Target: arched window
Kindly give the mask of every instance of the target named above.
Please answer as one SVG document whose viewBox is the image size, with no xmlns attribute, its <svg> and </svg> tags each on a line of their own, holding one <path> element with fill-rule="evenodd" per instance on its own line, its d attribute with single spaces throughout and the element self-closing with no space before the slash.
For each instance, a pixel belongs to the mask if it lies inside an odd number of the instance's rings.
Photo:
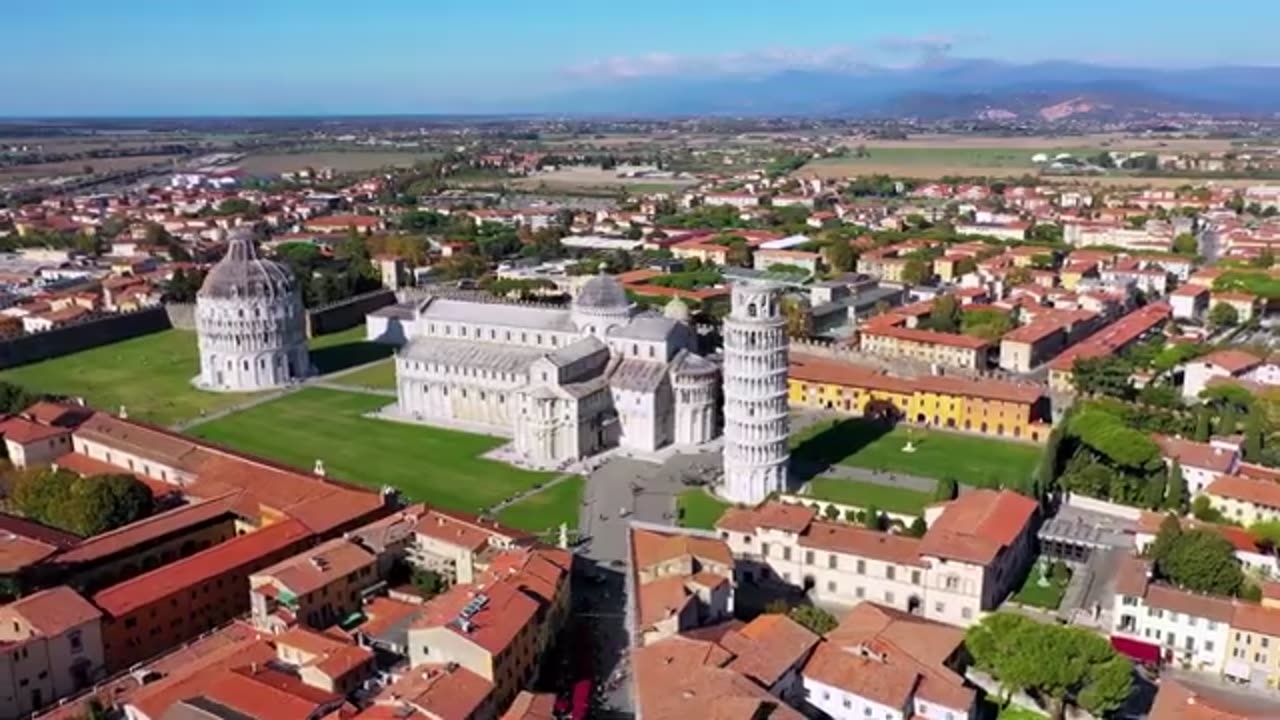
<svg viewBox="0 0 1280 720">
<path fill-rule="evenodd" d="M 748 317 L 754 318 L 757 317 L 757 308 L 755 303 L 750 303 L 747 310 Z"/>
</svg>

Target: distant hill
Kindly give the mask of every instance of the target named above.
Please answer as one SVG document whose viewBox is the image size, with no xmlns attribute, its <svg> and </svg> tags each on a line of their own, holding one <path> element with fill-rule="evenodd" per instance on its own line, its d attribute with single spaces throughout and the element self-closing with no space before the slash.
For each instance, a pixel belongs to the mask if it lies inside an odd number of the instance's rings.
<svg viewBox="0 0 1280 720">
<path fill-rule="evenodd" d="M 864 66 L 845 72 L 791 70 L 756 76 L 642 78 L 586 87 L 546 101 L 530 111 L 643 115 L 723 114 L 898 116 L 1059 120 L 1082 115 L 1125 118 L 1172 113 L 1261 114 L 1280 113 L 1280 67 L 1214 67 L 1195 69 L 1128 68 L 1055 61 L 1022 65 L 995 61 L 956 59 L 905 69 Z"/>
</svg>

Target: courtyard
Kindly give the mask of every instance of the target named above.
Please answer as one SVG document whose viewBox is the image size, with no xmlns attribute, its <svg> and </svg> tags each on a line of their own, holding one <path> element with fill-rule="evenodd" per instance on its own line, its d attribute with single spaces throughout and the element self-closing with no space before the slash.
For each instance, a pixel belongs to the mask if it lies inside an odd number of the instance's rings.
<svg viewBox="0 0 1280 720">
<path fill-rule="evenodd" d="M 791 441 L 793 459 L 802 465 L 808 465 L 807 474 L 817 475 L 825 468 L 837 465 L 936 479 L 950 477 L 963 484 L 980 487 L 1016 485 L 1031 475 L 1043 450 L 1039 446 L 1018 442 L 1004 441 L 933 429 L 911 428 L 902 425 L 890 426 L 885 423 L 861 418 L 839 418 L 816 423 L 795 434 Z M 903 451 L 910 441 L 912 452 Z"/>
<path fill-rule="evenodd" d="M 328 476 L 376 488 L 390 486 L 399 489 L 411 500 L 425 501 L 447 509 L 476 512 L 550 481 L 558 474 L 525 470 L 479 456 L 507 442 L 501 438 L 363 417 L 367 413 L 384 407 L 392 401 L 384 396 L 316 388 L 307 388 L 189 429 L 190 434 L 236 449 L 309 470 L 317 459 L 323 459 Z M 507 509 L 526 528 L 537 511 L 516 510 L 518 504 Z M 553 515 L 568 517 L 560 508 Z M 548 505 L 556 509 L 563 503 L 553 502 Z"/>
<path fill-rule="evenodd" d="M 932 502 L 932 496 L 926 493 L 906 488 L 888 486 L 875 483 L 836 477 L 819 477 L 810 481 L 807 497 L 865 508 L 874 507 L 881 511 L 907 515 L 922 515 L 925 507 Z"/>
<path fill-rule="evenodd" d="M 197 390 L 189 381 L 199 373 L 199 360 L 195 332 L 175 329 L 164 331 L 101 346 L 70 355 L 0 371 L 0 379 L 19 384 L 33 392 L 80 397 L 96 409 L 115 412 L 124 405 L 130 417 L 159 425 L 170 425 L 228 408 L 253 398 L 253 394 L 216 393 Z M 310 342 L 313 362 L 323 374 L 388 357 L 393 350 L 388 346 L 366 342 L 364 325 L 344 331 L 314 338 Z"/>
</svg>

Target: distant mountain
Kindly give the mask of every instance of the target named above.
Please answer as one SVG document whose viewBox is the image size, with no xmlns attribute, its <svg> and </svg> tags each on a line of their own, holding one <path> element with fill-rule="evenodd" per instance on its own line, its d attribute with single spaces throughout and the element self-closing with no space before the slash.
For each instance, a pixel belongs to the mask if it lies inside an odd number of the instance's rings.
<svg viewBox="0 0 1280 720">
<path fill-rule="evenodd" d="M 954 59 L 904 69 L 863 66 L 843 72 L 791 70 L 756 76 L 740 75 L 644 78 L 586 87 L 549 100 L 532 111 L 588 114 L 661 115 L 729 114 L 956 117 L 981 117 L 1061 119 L 1082 115 L 1128 117 L 1177 112 L 1258 114 L 1280 112 L 1280 67 L 1215 67 L 1195 69 L 1127 68 L 1058 61 L 1021 65 L 996 61 Z"/>
</svg>

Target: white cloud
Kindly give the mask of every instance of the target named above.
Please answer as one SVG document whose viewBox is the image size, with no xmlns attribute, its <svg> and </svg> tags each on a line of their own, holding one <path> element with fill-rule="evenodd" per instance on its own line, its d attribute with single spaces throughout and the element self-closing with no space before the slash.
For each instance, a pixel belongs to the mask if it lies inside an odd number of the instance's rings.
<svg viewBox="0 0 1280 720">
<path fill-rule="evenodd" d="M 577 79 L 610 80 L 676 76 L 753 75 L 789 70 L 849 71 L 874 66 L 898 67 L 933 62 L 947 55 L 955 46 L 979 39 L 975 36 L 930 33 L 914 36 L 884 36 L 865 48 L 851 45 L 835 45 L 818 49 L 777 47 L 711 54 L 688 54 L 660 52 L 613 56 L 565 67 L 566 74 Z"/>
</svg>

